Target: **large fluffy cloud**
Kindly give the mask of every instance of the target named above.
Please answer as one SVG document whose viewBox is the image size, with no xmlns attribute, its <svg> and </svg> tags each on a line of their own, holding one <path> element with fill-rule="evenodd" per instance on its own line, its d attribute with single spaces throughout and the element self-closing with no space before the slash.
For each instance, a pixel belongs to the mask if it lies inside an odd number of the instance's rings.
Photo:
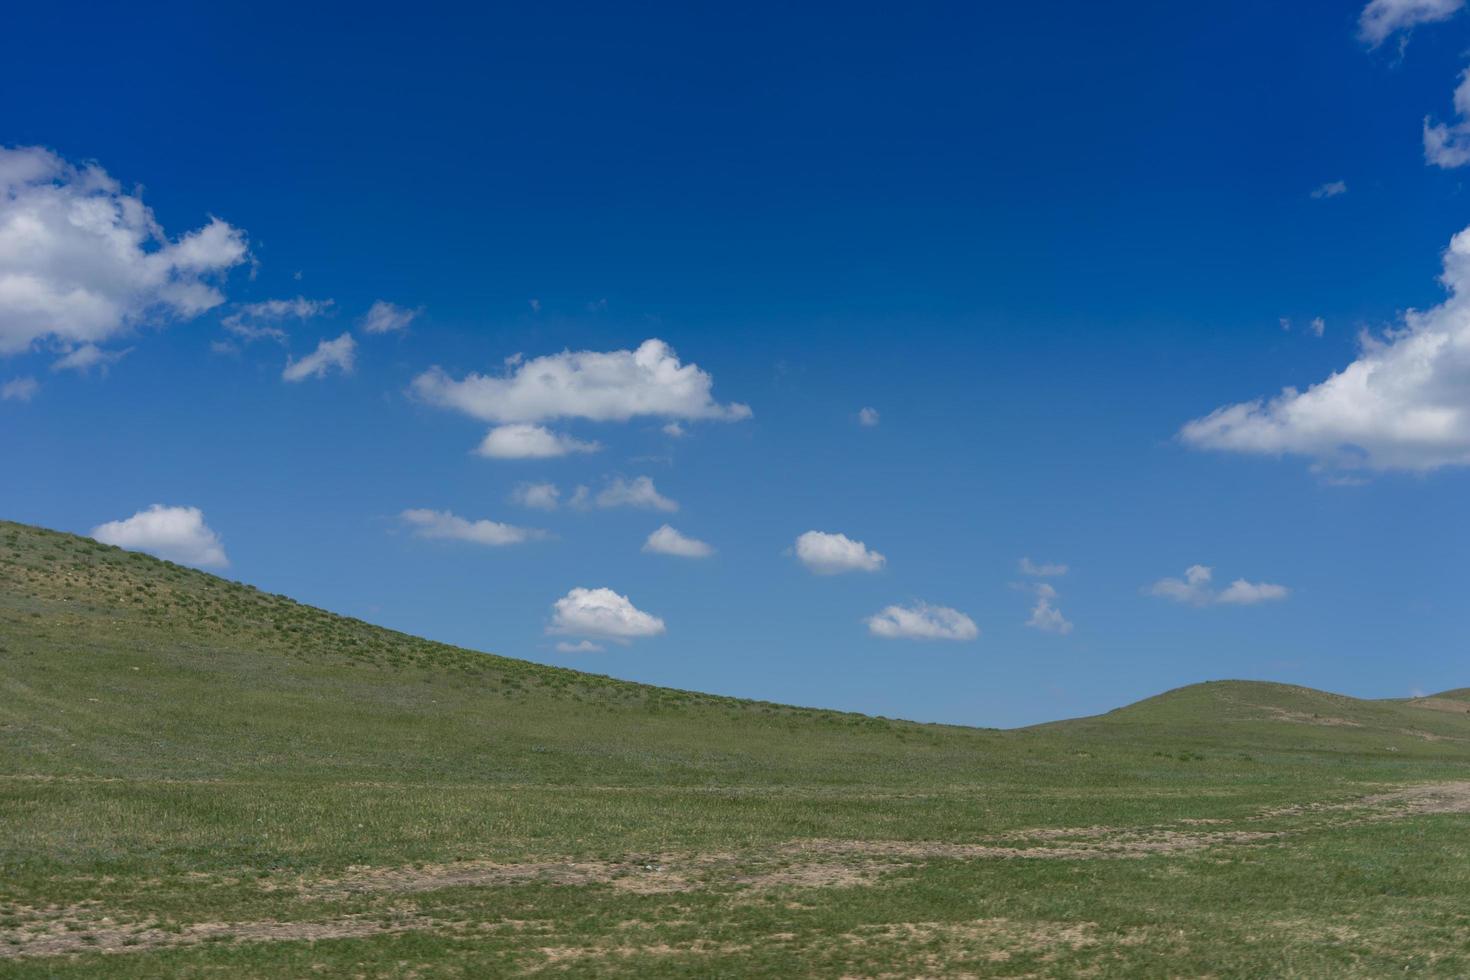
<svg viewBox="0 0 1470 980">
<path fill-rule="evenodd" d="M 1288 598 L 1290 590 L 1285 586 L 1269 583 L 1252 583 L 1244 579 L 1237 579 L 1223 590 L 1217 591 L 1212 587 L 1213 571 L 1209 566 L 1193 565 L 1186 570 L 1184 578 L 1162 578 L 1148 588 L 1148 594 L 1182 603 L 1199 606 L 1215 604 L 1249 605 Z"/>
<path fill-rule="evenodd" d="M 1444 21 L 1451 17 L 1463 7 L 1465 0 L 1371 0 L 1361 12 L 1359 20 L 1359 37 L 1374 48 L 1396 33 L 1408 30 L 1420 24 Z"/>
<path fill-rule="evenodd" d="M 1451 294 L 1443 303 L 1426 311 L 1407 311 L 1400 326 L 1380 339 L 1364 335 L 1357 360 L 1304 392 L 1290 387 L 1274 398 L 1228 405 L 1185 425 L 1179 434 L 1185 443 L 1201 448 L 1273 455 L 1298 454 L 1314 458 L 1322 468 L 1427 471 L 1443 466 L 1470 464 L 1470 232 L 1470 228 L 1454 236 L 1444 257 L 1443 283 Z"/>
<path fill-rule="evenodd" d="M 907 607 L 892 604 L 865 621 L 871 634 L 888 639 L 908 639 L 964 641 L 976 638 L 980 632 L 970 616 L 952 608 L 919 602 Z"/>
<path fill-rule="evenodd" d="M 130 517 L 102 524 L 92 529 L 91 536 L 98 541 L 130 550 L 140 551 L 183 564 L 205 567 L 223 567 L 229 564 L 222 544 L 216 533 L 208 527 L 200 510 L 194 507 L 155 505 Z"/>
<path fill-rule="evenodd" d="M 334 340 L 322 340 L 313 352 L 298 360 L 288 357 L 288 362 L 282 373 L 282 379 L 291 382 L 299 382 L 309 378 L 323 378 L 334 368 L 344 373 L 351 373 L 355 365 L 356 341 L 348 331 Z"/>
<path fill-rule="evenodd" d="M 808 531 L 799 536 L 795 543 L 795 556 L 811 570 L 819 574 L 835 574 L 854 571 L 875 572 L 882 568 L 886 560 L 883 555 L 868 548 L 863 542 L 850 539 L 845 534 L 814 531 Z"/>
<path fill-rule="evenodd" d="M 411 509 L 401 512 L 400 519 L 413 528 L 416 536 L 431 539 L 460 540 L 488 546 L 502 546 L 520 543 L 532 539 L 545 537 L 545 531 L 515 526 L 485 519 L 469 520 L 447 511 L 437 511 L 429 509 Z"/>
<path fill-rule="evenodd" d="M 567 435 L 556 433 L 540 425 L 517 423 L 497 426 L 489 431 L 475 451 L 485 457 L 506 459 L 525 458 L 535 459 L 558 457 L 576 453 L 590 453 L 599 451 L 601 447 L 598 443 L 578 440 Z"/>
<path fill-rule="evenodd" d="M 554 603 L 551 621 L 547 627 L 547 633 L 604 639 L 625 643 L 636 638 L 659 635 L 666 631 L 664 620 L 637 609 L 628 598 L 608 588 L 572 588 L 568 594 Z"/>
<path fill-rule="evenodd" d="M 0 354 L 17 354 L 39 341 L 53 340 L 66 344 L 101 343 L 142 324 L 193 317 L 225 301 L 216 283 L 221 275 L 247 258 L 247 241 L 242 231 L 217 218 L 177 239 L 169 239 L 139 195 L 123 192 L 121 185 L 95 164 L 74 166 L 42 147 L 0 148 Z"/>
<path fill-rule="evenodd" d="M 665 523 L 649 535 L 642 548 L 643 552 L 655 553 L 688 558 L 703 558 L 711 556 L 715 549 L 707 543 L 687 536 Z"/>
</svg>

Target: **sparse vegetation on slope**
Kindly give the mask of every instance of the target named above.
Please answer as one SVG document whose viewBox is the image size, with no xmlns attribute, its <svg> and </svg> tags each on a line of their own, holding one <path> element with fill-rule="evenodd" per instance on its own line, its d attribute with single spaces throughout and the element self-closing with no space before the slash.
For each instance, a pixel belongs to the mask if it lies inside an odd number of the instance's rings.
<svg viewBox="0 0 1470 980">
<path fill-rule="evenodd" d="M 1470 921 L 1459 900 L 1470 886 L 1464 831 L 1470 804 L 1470 713 L 1452 710 L 1465 691 L 1406 701 L 1362 701 L 1295 687 L 1232 681 L 1186 687 L 1102 716 L 1007 732 L 918 724 L 659 689 L 447 647 L 334 615 L 221 579 L 68 535 L 0 523 L 0 976 L 357 974 L 361 975 L 860 976 L 1072 974 L 1357 975 L 1470 972 Z"/>
</svg>

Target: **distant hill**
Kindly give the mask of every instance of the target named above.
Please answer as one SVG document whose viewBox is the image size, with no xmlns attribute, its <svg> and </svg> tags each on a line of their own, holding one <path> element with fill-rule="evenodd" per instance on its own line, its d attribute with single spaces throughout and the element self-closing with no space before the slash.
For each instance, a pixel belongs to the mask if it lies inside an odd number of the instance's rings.
<svg viewBox="0 0 1470 980">
<path fill-rule="evenodd" d="M 1361 700 L 1283 684 L 1223 680 L 1176 689 L 1102 715 L 1007 731 L 910 722 L 650 687 L 434 643 L 81 537 L 0 522 L 0 976 L 143 978 L 166 976 L 744 976 L 1365 976 L 1470 973 L 1463 909 L 1470 868 L 1461 858 L 1470 794 L 1470 706 L 1465 689 L 1407 701 Z"/>
</svg>

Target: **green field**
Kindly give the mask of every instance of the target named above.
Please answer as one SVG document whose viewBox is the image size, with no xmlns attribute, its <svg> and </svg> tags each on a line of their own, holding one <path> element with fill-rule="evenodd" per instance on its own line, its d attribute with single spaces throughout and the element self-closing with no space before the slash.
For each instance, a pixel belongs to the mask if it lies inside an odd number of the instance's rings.
<svg viewBox="0 0 1470 980">
<path fill-rule="evenodd" d="M 1470 690 L 1411 701 L 1365 701 L 1279 684 L 1221 681 L 1176 690 L 1102 716 L 1010 731 L 927 725 L 654 688 L 452 648 L 371 626 L 188 569 L 72 536 L 0 522 L 0 976 L 546 976 L 733 977 L 1470 975 Z"/>
</svg>

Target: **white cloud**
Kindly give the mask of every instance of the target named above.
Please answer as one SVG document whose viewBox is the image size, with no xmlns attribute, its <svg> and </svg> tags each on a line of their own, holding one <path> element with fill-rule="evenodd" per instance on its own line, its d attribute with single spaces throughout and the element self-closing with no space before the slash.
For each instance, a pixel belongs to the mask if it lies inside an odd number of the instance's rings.
<svg viewBox="0 0 1470 980">
<path fill-rule="evenodd" d="M 635 608 L 628 598 L 607 588 L 572 588 L 567 595 L 555 602 L 551 621 L 547 628 L 548 633 L 597 638 L 626 643 L 632 639 L 663 634 L 666 630 L 664 620 Z"/>
<path fill-rule="evenodd" d="M 977 626 L 969 616 L 952 608 L 919 602 L 907 607 L 891 605 L 865 620 L 871 634 L 882 638 L 967 641 L 980 635 Z"/>
<path fill-rule="evenodd" d="M 1395 33 L 1409 30 L 1418 25 L 1446 21 L 1462 8 L 1465 0 L 1372 0 L 1361 12 L 1359 20 L 1359 38 L 1372 47 L 1377 47 Z"/>
<path fill-rule="evenodd" d="M 29 402 L 39 390 L 40 386 L 38 381 L 32 377 L 20 377 L 8 381 L 0 386 L 0 400 Z"/>
<path fill-rule="evenodd" d="M 672 421 L 662 426 L 662 431 L 667 435 L 674 438 L 680 438 L 686 435 L 687 431 L 682 424 L 676 421 Z"/>
<path fill-rule="evenodd" d="M 843 534 L 814 531 L 808 531 L 799 536 L 795 543 L 795 555 L 811 570 L 819 574 L 835 574 L 853 571 L 876 572 L 882 568 L 886 560 L 882 554 L 867 548 L 863 542 L 851 539 Z"/>
<path fill-rule="evenodd" d="M 427 509 L 410 509 L 402 512 L 400 518 L 407 524 L 413 527 L 415 536 L 430 539 L 457 540 L 490 546 L 505 546 L 545 537 L 545 532 L 482 519 L 472 521 L 458 516 L 448 511 L 438 511 Z"/>
<path fill-rule="evenodd" d="M 1348 189 L 1345 181 L 1337 180 L 1322 184 L 1310 192 L 1311 199 L 1328 199 L 1345 194 Z"/>
<path fill-rule="evenodd" d="M 1211 591 L 1209 587 L 1212 577 L 1212 569 L 1206 566 L 1195 565 L 1186 570 L 1184 579 L 1172 578 L 1161 579 L 1150 586 L 1149 593 L 1154 596 L 1192 604 L 1205 604 L 1211 599 Z"/>
<path fill-rule="evenodd" d="M 561 641 L 554 646 L 558 653 L 578 653 L 601 652 L 605 650 L 604 645 L 584 639 L 576 642 Z"/>
<path fill-rule="evenodd" d="M 108 367 L 130 353 L 132 348 L 113 351 L 105 351 L 92 344 L 84 344 L 72 350 L 52 363 L 51 371 L 73 370 L 85 374 L 95 367 L 105 373 Z"/>
<path fill-rule="evenodd" d="M 1324 336 L 1326 326 L 1324 318 L 1320 317 L 1316 317 L 1310 321 L 1309 328 L 1311 333 L 1316 337 L 1320 338 Z"/>
<path fill-rule="evenodd" d="M 1251 583 L 1243 579 L 1237 579 L 1215 597 L 1217 602 L 1227 604 L 1254 604 L 1260 602 L 1282 600 L 1289 596 L 1289 589 L 1282 585 L 1266 583 Z"/>
<path fill-rule="evenodd" d="M 98 541 L 130 550 L 140 551 L 183 564 L 205 567 L 223 567 L 229 564 L 222 543 L 216 533 L 206 525 L 202 512 L 197 507 L 165 506 L 156 504 L 128 518 L 102 524 L 92 529 L 91 536 Z"/>
<path fill-rule="evenodd" d="M 284 344 L 288 338 L 287 332 L 277 325 L 287 319 L 305 320 L 327 313 L 334 304 L 334 300 L 312 300 L 299 296 L 293 299 L 273 299 L 241 305 L 236 311 L 223 318 L 220 323 L 226 331 L 248 342 L 263 339 L 273 340 Z"/>
<path fill-rule="evenodd" d="M 314 352 L 298 360 L 290 358 L 281 376 L 285 381 L 298 382 L 312 377 L 323 378 L 335 367 L 344 373 L 351 373 L 355 365 L 356 342 L 349 331 L 334 340 L 322 340 Z"/>
<path fill-rule="evenodd" d="M 733 421 L 751 417 L 749 407 L 736 403 L 721 405 L 712 399 L 713 378 L 694 364 L 682 365 L 673 350 L 661 340 L 650 339 L 634 350 L 564 352 L 509 364 L 507 373 L 500 377 L 472 374 L 457 382 L 437 366 L 417 376 L 411 385 L 415 395 L 432 404 L 457 410 L 479 420 L 497 423 L 532 423 L 565 418 L 579 418 L 597 421 L 624 421 L 641 415 L 686 420 L 711 419 Z"/>
<path fill-rule="evenodd" d="M 714 553 L 714 548 L 705 542 L 688 537 L 666 523 L 649 535 L 641 551 L 690 558 L 701 558 L 708 557 Z"/>
<path fill-rule="evenodd" d="M 375 301 L 361 321 L 361 328 L 368 334 L 380 334 L 401 331 L 407 328 L 422 311 L 421 309 L 407 309 L 386 301 Z"/>
<path fill-rule="evenodd" d="M 497 426 L 489 431 L 476 450 L 479 455 L 502 459 L 559 457 L 574 453 L 590 453 L 599 451 L 602 447 L 598 443 L 581 441 L 565 435 L 555 433 L 539 425 L 517 423 Z"/>
<path fill-rule="evenodd" d="M 1287 587 L 1268 583 L 1252 583 L 1239 578 L 1222 591 L 1216 592 L 1212 587 L 1213 572 L 1209 566 L 1195 565 L 1186 570 L 1184 579 L 1164 578 L 1154 583 L 1147 591 L 1151 595 L 1197 606 L 1216 604 L 1254 604 L 1259 602 L 1285 599 L 1290 591 Z"/>
<path fill-rule="evenodd" d="M 194 317 L 225 302 L 214 281 L 248 257 L 246 238 L 241 231 L 216 218 L 177 239 L 169 239 L 139 195 L 127 193 L 97 164 L 74 166 L 41 147 L 0 148 L 0 355 L 18 353 L 47 338 L 67 344 L 102 343 L 135 327 Z"/>
<path fill-rule="evenodd" d="M 1035 563 L 1028 557 L 1023 557 L 1019 563 L 1019 569 L 1022 574 L 1035 577 L 1052 577 L 1066 575 L 1069 569 L 1069 565 L 1062 563 Z"/>
<path fill-rule="evenodd" d="M 1462 74 L 1453 96 L 1453 104 L 1459 120 L 1452 124 L 1433 124 L 1427 116 L 1423 123 L 1423 143 L 1426 162 L 1443 169 L 1457 168 L 1470 162 L 1470 68 Z"/>
<path fill-rule="evenodd" d="M 1054 604 L 1057 597 L 1057 590 L 1049 584 L 1040 583 L 1035 586 L 1036 601 L 1026 625 L 1047 632 L 1052 632 L 1065 635 L 1072 631 L 1073 625 Z"/>
<path fill-rule="evenodd" d="M 1451 294 L 1443 303 L 1426 311 L 1408 310 L 1401 325 L 1380 339 L 1363 334 L 1357 359 L 1339 372 L 1302 392 L 1289 387 L 1275 398 L 1228 405 L 1186 424 L 1179 434 L 1184 443 L 1199 448 L 1271 455 L 1296 454 L 1314 458 L 1322 471 L 1358 469 L 1428 471 L 1444 466 L 1470 464 L 1470 231 L 1455 235 L 1444 257 L 1442 281 Z"/>
<path fill-rule="evenodd" d="M 560 490 L 554 483 L 524 483 L 517 486 L 511 494 L 511 501 L 527 508 L 546 510 L 555 510 L 559 507 Z"/>
<path fill-rule="evenodd" d="M 630 481 L 620 477 L 613 478 L 593 497 L 587 487 L 578 487 L 571 502 L 574 507 L 585 507 L 592 505 L 601 508 L 629 507 L 670 512 L 677 511 L 679 506 L 676 502 L 662 495 L 656 488 L 651 478 L 647 476 L 639 476 Z"/>
<path fill-rule="evenodd" d="M 858 418 L 859 424 L 865 427 L 874 427 L 880 424 L 880 414 L 875 408 L 869 407 L 863 407 L 858 413 Z"/>
</svg>

